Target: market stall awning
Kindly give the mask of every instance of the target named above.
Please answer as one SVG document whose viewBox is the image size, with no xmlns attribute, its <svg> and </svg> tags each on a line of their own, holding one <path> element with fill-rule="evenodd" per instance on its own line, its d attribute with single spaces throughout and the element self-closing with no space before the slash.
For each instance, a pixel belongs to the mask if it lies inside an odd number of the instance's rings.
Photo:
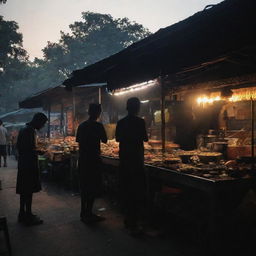
<svg viewBox="0 0 256 256">
<path fill-rule="evenodd" d="M 19 107 L 22 108 L 33 108 L 44 107 L 44 106 L 47 100 L 48 102 L 50 98 L 53 99 L 56 97 L 68 95 L 70 94 L 65 90 L 66 89 L 62 86 L 55 86 L 57 87 L 52 87 L 45 89 L 47 90 L 40 91 L 37 93 L 36 93 L 20 102 L 19 103 Z"/>
<path fill-rule="evenodd" d="M 232 56 L 232 61 L 240 61 L 240 57 L 246 59 L 246 64 L 251 72 L 256 70 L 255 59 L 256 53 L 255 49 L 256 41 L 254 34 L 256 23 L 255 15 L 256 11 L 256 0 L 227 0 L 223 2 L 201 11 L 186 19 L 171 26 L 167 27 L 132 45 L 118 53 L 80 70 L 74 71 L 70 79 L 65 80 L 63 84 L 68 87 L 77 86 L 83 84 L 101 82 L 108 82 L 109 89 L 116 89 L 128 85 L 153 79 L 161 75 L 171 75 L 185 70 L 191 67 L 205 65 L 209 64 L 213 61 L 217 63 L 224 63 L 229 62 L 229 57 Z M 248 69 L 244 69 L 244 73 L 249 72 Z"/>
<path fill-rule="evenodd" d="M 33 115 L 34 113 L 42 111 L 42 109 L 40 108 L 39 108 L 32 109 L 20 109 L 3 114 L 0 117 L 0 119 L 6 123 L 7 122 L 22 121 L 20 120 L 26 121 L 22 119 L 25 119 Z"/>
<path fill-rule="evenodd" d="M 52 106 L 57 105 L 58 105 L 63 101 L 72 102 L 72 94 L 65 89 L 65 86 L 61 85 L 55 87 L 51 87 L 45 90 L 39 92 L 27 98 L 20 102 L 19 101 L 19 106 L 22 108 L 36 108 L 40 107 L 44 108 L 48 105 L 51 104 Z M 95 89 L 100 88 L 106 86 L 106 83 L 93 83 L 89 84 L 85 84 L 78 86 L 75 90 L 75 94 L 79 96 L 84 96 L 86 95 L 91 96 L 95 94 Z"/>
<path fill-rule="evenodd" d="M 3 125 L 7 128 L 16 128 L 17 129 L 22 127 L 25 126 L 26 123 L 25 122 L 13 123 L 7 122 Z"/>
<path fill-rule="evenodd" d="M 108 85 L 107 84 L 106 82 L 103 83 L 97 83 L 85 84 L 77 86 L 80 88 L 100 88 Z"/>
</svg>

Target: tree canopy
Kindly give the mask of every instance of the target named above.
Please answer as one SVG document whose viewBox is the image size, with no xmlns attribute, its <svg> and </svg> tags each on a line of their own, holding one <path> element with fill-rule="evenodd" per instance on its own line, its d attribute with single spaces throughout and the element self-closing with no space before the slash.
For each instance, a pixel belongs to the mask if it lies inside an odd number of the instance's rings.
<svg viewBox="0 0 256 256">
<path fill-rule="evenodd" d="M 0 18 L 0 86 L 1 90 L 0 101 L 0 111 L 3 110 L 8 109 L 10 104 L 9 103 L 9 98 L 15 86 L 16 81 L 24 78 L 24 74 L 23 70 L 26 65 L 28 60 L 28 56 L 26 52 L 22 46 L 22 34 L 17 32 L 18 28 L 18 24 L 13 21 L 5 21 L 1 15 Z"/>
<path fill-rule="evenodd" d="M 1 15 L 0 17 L 0 68 L 5 70 L 5 66 L 9 64 L 8 63 L 10 59 L 17 59 L 21 60 L 21 61 L 26 59 L 27 55 L 26 51 L 22 48 L 22 34 L 17 32 L 18 28 L 19 28 L 17 23 L 13 21 L 5 21 Z"/>
<path fill-rule="evenodd" d="M 72 33 L 67 33 L 61 32 L 61 37 L 58 43 L 48 42 L 47 46 L 43 49 L 44 59 L 53 65 L 58 69 L 59 74 L 66 75 L 70 74 L 73 70 L 82 68 L 113 54 L 119 51 L 133 43 L 149 35 L 149 31 L 139 24 L 135 22 L 130 22 L 127 18 L 115 19 L 110 15 L 88 12 L 82 12 L 82 21 L 75 22 L 69 26 Z"/>
</svg>

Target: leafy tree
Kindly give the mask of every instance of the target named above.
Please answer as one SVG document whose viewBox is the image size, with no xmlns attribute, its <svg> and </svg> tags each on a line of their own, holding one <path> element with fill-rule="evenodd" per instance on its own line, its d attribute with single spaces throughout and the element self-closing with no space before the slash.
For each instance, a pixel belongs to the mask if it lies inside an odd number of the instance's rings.
<svg viewBox="0 0 256 256">
<path fill-rule="evenodd" d="M 26 51 L 22 48 L 22 34 L 17 32 L 18 28 L 18 24 L 14 21 L 5 21 L 1 15 L 0 18 L 0 68 L 4 68 L 4 66 L 8 64 L 8 60 L 14 58 L 16 58 L 22 60 L 26 59 L 27 55 Z"/>
<path fill-rule="evenodd" d="M 1 104 L 0 108 L 5 109 L 7 104 L 8 104 L 13 87 L 17 80 L 24 78 L 24 74 L 22 70 L 28 60 L 28 56 L 26 52 L 22 47 L 22 34 L 17 32 L 18 26 L 16 22 L 12 21 L 5 21 L 1 15 L 0 18 L 0 84 L 1 96 L 0 100 Z"/>
<path fill-rule="evenodd" d="M 135 22 L 131 22 L 128 18 L 114 19 L 111 15 L 88 12 L 83 12 L 82 15 L 83 20 L 79 22 L 75 22 L 69 26 L 71 30 L 71 33 L 67 33 L 61 32 L 61 38 L 58 43 L 47 42 L 49 43 L 43 50 L 45 60 L 53 66 L 59 75 L 66 76 L 76 69 L 79 69 L 84 67 L 111 55 L 119 51 L 133 43 L 149 35 L 151 33 L 141 25 Z"/>
</svg>

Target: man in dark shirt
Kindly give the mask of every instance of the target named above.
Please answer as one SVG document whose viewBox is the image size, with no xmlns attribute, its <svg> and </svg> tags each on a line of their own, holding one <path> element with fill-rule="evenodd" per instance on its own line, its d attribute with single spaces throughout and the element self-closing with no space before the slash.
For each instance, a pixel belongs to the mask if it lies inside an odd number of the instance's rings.
<svg viewBox="0 0 256 256">
<path fill-rule="evenodd" d="M 42 113 L 36 113 L 33 118 L 31 122 L 27 123 L 25 127 L 20 130 L 17 140 L 18 160 L 18 169 L 16 191 L 17 194 L 20 194 L 20 209 L 18 219 L 18 221 L 27 225 L 36 225 L 44 223 L 40 218 L 33 214 L 31 209 L 32 205 L 32 199 L 33 193 L 41 191 L 41 186 L 39 174 L 38 157 L 38 151 L 36 147 L 36 134 L 35 130 L 40 130 L 45 124 L 48 118 Z"/>
<path fill-rule="evenodd" d="M 89 119 L 86 121 L 80 124 L 77 131 L 76 140 L 79 144 L 79 169 L 80 177 L 81 199 L 81 210 L 80 217 L 82 222 L 89 223 L 103 220 L 104 218 L 96 215 L 92 213 L 93 206 L 95 199 L 100 193 L 102 188 L 100 187 L 102 186 L 100 149 L 100 142 L 107 143 L 107 138 L 105 130 L 103 125 L 97 121 L 101 113 L 101 106 L 98 104 L 89 104 Z"/>
<path fill-rule="evenodd" d="M 138 98 L 134 97 L 127 100 L 127 107 L 128 115 L 124 118 L 118 121 L 116 129 L 116 141 L 119 142 L 120 171 L 120 189 L 125 216 L 125 221 L 124 219 L 125 226 L 135 232 L 138 228 L 137 224 L 141 207 L 145 201 L 145 193 L 146 189 L 144 169 L 144 147 L 143 142 L 148 140 L 148 138 L 145 126 L 145 121 L 141 118 L 137 116 L 140 109 L 140 102 Z"/>
</svg>

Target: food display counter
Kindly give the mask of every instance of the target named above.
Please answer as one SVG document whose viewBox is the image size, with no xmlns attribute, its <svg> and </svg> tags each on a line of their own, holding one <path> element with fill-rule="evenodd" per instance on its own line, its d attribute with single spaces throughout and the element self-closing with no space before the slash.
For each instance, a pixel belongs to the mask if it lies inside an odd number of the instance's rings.
<svg viewBox="0 0 256 256">
<path fill-rule="evenodd" d="M 245 177 L 251 172 L 251 165 L 246 161 L 225 160 L 223 154 L 219 152 L 204 151 L 198 150 L 193 150 L 187 151 L 178 149 L 177 144 L 171 144 L 172 148 L 163 153 L 159 148 L 152 147 L 151 141 L 147 142 L 149 143 L 144 143 L 145 150 L 144 154 L 145 164 L 148 165 L 161 168 L 164 168 L 175 171 L 182 174 L 190 174 L 199 177 L 207 179 L 218 180 L 223 180 L 240 178 Z M 103 156 L 114 159 L 118 159 L 118 144 L 115 140 L 111 140 L 106 144 L 102 144 L 101 148 Z"/>
<path fill-rule="evenodd" d="M 167 185 L 174 185 L 174 184 L 187 186 L 204 191 L 208 193 L 213 193 L 217 190 L 228 189 L 229 186 L 240 186 L 240 184 L 246 184 L 248 185 L 252 183 L 252 172 L 249 165 L 242 164 L 234 169 L 221 164 L 200 164 L 196 165 L 188 164 L 168 164 L 170 163 L 160 165 L 158 161 L 156 165 L 150 164 L 146 162 L 145 165 L 146 171 L 149 176 L 158 180 Z M 116 157 L 111 157 L 104 155 L 102 157 L 104 164 L 114 167 L 118 168 L 119 164 L 119 159 Z"/>
<path fill-rule="evenodd" d="M 61 161 L 64 159 L 68 158 L 72 153 L 76 153 L 78 150 L 78 144 L 79 143 L 75 142 L 75 137 L 73 136 L 66 136 L 68 137 L 58 138 L 53 138 L 47 139 L 49 138 L 43 139 L 45 138 L 39 138 L 37 142 L 37 147 L 39 151 L 44 152 L 45 157 L 46 157 L 51 161 Z"/>
<path fill-rule="evenodd" d="M 75 136 L 66 136 L 68 137 L 56 138 L 50 138 L 52 139 L 44 138 L 39 138 L 37 141 L 37 146 L 38 150 L 44 154 L 39 157 L 39 164 L 41 173 L 47 173 L 47 174 L 51 180 L 63 181 L 66 186 L 74 190 L 77 190 L 78 184 L 77 172 L 78 152 L 78 145 L 75 141 Z"/>
<path fill-rule="evenodd" d="M 221 152 L 217 152 L 194 150 L 187 151 L 179 149 L 177 144 L 171 143 L 167 143 L 166 152 L 163 153 L 161 149 L 161 143 L 155 140 L 148 140 L 150 141 L 144 144 L 145 151 L 144 153 L 145 163 L 153 177 L 166 177 L 161 179 L 162 181 L 175 179 L 172 182 L 176 182 L 176 177 L 185 180 L 190 179 L 190 181 L 198 180 L 198 184 L 207 184 L 209 190 L 210 184 L 219 184 L 224 184 L 247 178 L 252 172 L 250 163 L 247 161 L 226 160 Z M 54 164 L 73 159 L 72 167 L 78 165 L 73 161 L 77 161 L 78 155 L 78 145 L 75 141 L 75 136 L 69 136 L 64 138 L 46 139 L 42 139 L 38 141 L 38 146 L 39 150 L 45 152 L 44 157 L 46 157 L 50 163 Z M 102 143 L 101 146 L 102 155 L 105 162 L 110 161 L 110 165 L 117 165 L 118 158 L 119 144 L 113 139 L 106 144 Z"/>
</svg>

